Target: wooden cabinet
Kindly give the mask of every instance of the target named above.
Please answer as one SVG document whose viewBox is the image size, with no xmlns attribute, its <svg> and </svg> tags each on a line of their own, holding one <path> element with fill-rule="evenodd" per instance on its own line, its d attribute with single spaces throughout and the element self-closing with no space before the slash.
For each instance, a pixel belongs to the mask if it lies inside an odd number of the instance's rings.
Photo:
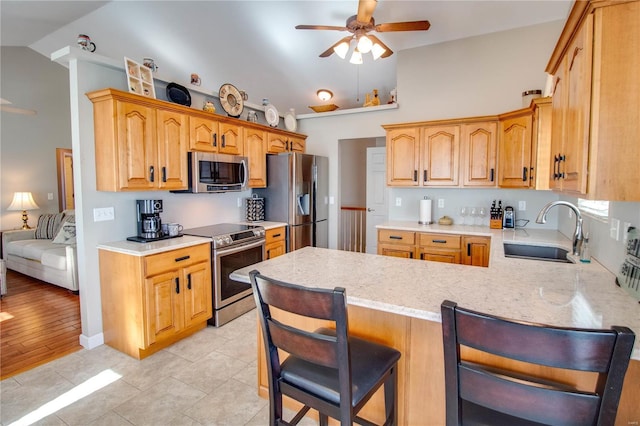
<svg viewBox="0 0 640 426">
<path fill-rule="evenodd" d="M 529 108 L 516 111 L 500 116 L 499 166 L 498 179 L 499 187 L 518 188 L 529 188 L 529 176 L 531 164 L 533 111 Z"/>
<path fill-rule="evenodd" d="M 397 257 L 408 258 L 415 258 L 416 232 L 407 231 L 380 229 L 378 232 L 378 254 Z"/>
<path fill-rule="evenodd" d="M 306 144 L 305 139 L 298 136 L 295 136 L 290 134 L 269 132 L 267 142 L 267 153 L 272 154 L 276 154 L 286 152 L 299 152 L 304 153 Z"/>
<path fill-rule="evenodd" d="M 498 141 L 497 130 L 498 126 L 495 120 L 465 124 L 461 125 L 462 165 L 462 172 L 463 186 L 468 187 L 495 187 L 497 182 L 496 171 L 497 141 Z"/>
<path fill-rule="evenodd" d="M 211 152 L 223 154 L 238 155 L 243 155 L 243 149 L 242 128 L 238 124 L 222 122 L 212 118 L 200 117 L 190 117 L 190 139 L 189 146 L 190 150 L 195 151 Z"/>
<path fill-rule="evenodd" d="M 275 228 L 267 229 L 265 234 L 265 246 L 266 260 L 271 259 L 286 253 L 286 231 L 284 226 Z"/>
<path fill-rule="evenodd" d="M 378 229 L 378 254 L 383 255 L 458 264 L 487 267 L 489 263 L 491 237 L 433 232 L 417 232 L 387 229 Z"/>
<path fill-rule="evenodd" d="M 251 128 L 245 128 L 244 151 L 248 161 L 249 174 L 248 181 L 248 186 L 252 188 L 263 188 L 267 186 L 266 146 L 267 146 L 267 131 Z"/>
<path fill-rule="evenodd" d="M 387 130 L 386 141 L 387 163 L 387 184 L 390 186 L 419 186 L 418 177 L 419 159 L 418 155 L 419 151 L 419 128 L 415 127 L 408 127 L 396 129 Z"/>
<path fill-rule="evenodd" d="M 462 239 L 462 258 L 460 263 L 468 265 L 488 267 L 490 251 L 490 238 L 481 236 L 464 236 Z"/>
<path fill-rule="evenodd" d="M 552 97 L 537 98 L 532 101 L 534 110 L 533 117 L 533 123 L 531 164 L 529 176 L 530 188 L 541 190 L 545 190 L 549 189 L 549 181 L 551 150 L 552 109 Z"/>
<path fill-rule="evenodd" d="M 96 189 L 102 191 L 140 191 L 157 189 L 168 190 L 187 189 L 187 169 L 186 158 L 188 135 L 188 118 L 179 112 L 166 108 L 158 108 L 140 101 L 139 96 L 107 89 L 91 94 L 90 98 L 94 104 L 94 128 L 96 144 Z"/>
<path fill-rule="evenodd" d="M 461 236 L 457 235 L 436 233 L 418 233 L 418 251 L 420 260 L 426 260 L 457 264 L 461 263 Z"/>
<path fill-rule="evenodd" d="M 547 67 L 546 71 L 554 76 L 551 175 L 551 185 L 553 189 L 592 199 L 619 201 L 640 201 L 640 174 L 637 170 L 637 160 L 640 156 L 640 121 L 637 113 L 640 109 L 640 60 L 638 39 L 640 41 L 640 1 L 610 2 L 575 2 Z"/>
<path fill-rule="evenodd" d="M 103 325 L 105 343 L 137 359 L 141 359 L 181 339 L 206 326 L 206 322 L 212 315 L 212 301 L 210 244 L 207 243 L 146 256 L 139 256 L 99 249 Z"/>
</svg>

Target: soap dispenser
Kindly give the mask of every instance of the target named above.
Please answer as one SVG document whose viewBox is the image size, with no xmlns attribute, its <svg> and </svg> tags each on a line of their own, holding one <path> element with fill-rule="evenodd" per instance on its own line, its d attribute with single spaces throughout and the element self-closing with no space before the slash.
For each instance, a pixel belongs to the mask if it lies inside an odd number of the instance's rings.
<svg viewBox="0 0 640 426">
<path fill-rule="evenodd" d="M 591 261 L 591 257 L 589 243 L 589 235 L 590 234 L 586 233 L 583 238 L 583 242 L 581 250 L 580 261 L 584 263 L 590 263 Z"/>
</svg>

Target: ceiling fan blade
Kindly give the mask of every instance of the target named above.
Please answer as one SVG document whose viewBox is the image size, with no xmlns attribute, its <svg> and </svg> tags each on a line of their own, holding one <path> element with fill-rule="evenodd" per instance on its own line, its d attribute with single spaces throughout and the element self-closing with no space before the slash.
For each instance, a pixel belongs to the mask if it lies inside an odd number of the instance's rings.
<svg viewBox="0 0 640 426">
<path fill-rule="evenodd" d="M 430 29 L 430 22 L 426 20 L 422 21 L 401 22 L 395 23 L 384 23 L 375 25 L 375 30 L 378 32 L 406 31 L 424 31 Z"/>
<path fill-rule="evenodd" d="M 338 45 L 343 42 L 345 42 L 349 43 L 353 36 L 349 36 L 345 37 L 340 40 L 333 45 L 328 49 L 319 55 L 319 57 L 327 57 L 334 53 L 334 48 Z"/>
<path fill-rule="evenodd" d="M 377 0 L 359 0 L 357 15 L 357 21 L 366 24 L 370 22 L 377 4 Z"/>
<path fill-rule="evenodd" d="M 334 26 L 312 25 L 298 25 L 294 28 L 296 29 L 313 30 L 330 30 L 343 31 L 347 31 L 347 28 L 343 26 L 342 27 L 338 26 Z"/>
<path fill-rule="evenodd" d="M 377 43 L 385 49 L 385 52 L 379 57 L 384 58 L 391 56 L 394 52 L 377 37 L 375 35 L 371 34 L 367 34 L 367 37 L 369 37 L 373 43 Z"/>
</svg>

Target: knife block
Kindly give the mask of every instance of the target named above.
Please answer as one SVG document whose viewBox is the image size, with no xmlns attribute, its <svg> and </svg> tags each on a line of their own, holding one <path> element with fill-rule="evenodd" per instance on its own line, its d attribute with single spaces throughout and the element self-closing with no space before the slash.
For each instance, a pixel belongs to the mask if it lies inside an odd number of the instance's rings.
<svg viewBox="0 0 640 426">
<path fill-rule="evenodd" d="M 502 219 L 490 219 L 490 229 L 502 229 L 503 227 Z"/>
</svg>

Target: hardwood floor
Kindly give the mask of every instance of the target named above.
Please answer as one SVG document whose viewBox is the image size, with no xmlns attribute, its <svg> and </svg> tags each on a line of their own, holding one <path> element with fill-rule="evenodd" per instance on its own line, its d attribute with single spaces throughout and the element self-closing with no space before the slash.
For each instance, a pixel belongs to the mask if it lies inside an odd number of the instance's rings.
<svg viewBox="0 0 640 426">
<path fill-rule="evenodd" d="M 79 336 L 81 332 L 80 317 L 79 296 L 63 288 L 40 281 L 14 271 L 7 270 L 7 294 L 0 300 L 0 378 L 4 379 L 83 348 L 79 343 Z"/>
</svg>

